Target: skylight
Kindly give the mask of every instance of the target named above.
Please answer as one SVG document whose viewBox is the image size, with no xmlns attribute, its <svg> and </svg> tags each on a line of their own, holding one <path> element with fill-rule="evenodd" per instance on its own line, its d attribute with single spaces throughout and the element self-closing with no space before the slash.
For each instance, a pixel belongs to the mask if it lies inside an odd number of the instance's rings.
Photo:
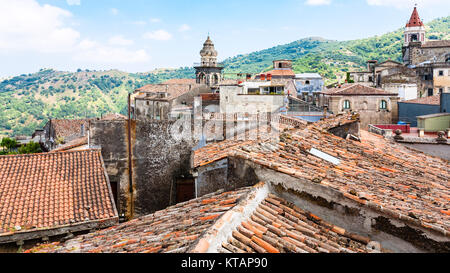
<svg viewBox="0 0 450 273">
<path fill-rule="evenodd" d="M 314 148 L 313 147 L 310 151 L 311 154 L 327 161 L 333 163 L 333 164 L 338 165 L 340 164 L 340 160 L 332 156 Z"/>
</svg>

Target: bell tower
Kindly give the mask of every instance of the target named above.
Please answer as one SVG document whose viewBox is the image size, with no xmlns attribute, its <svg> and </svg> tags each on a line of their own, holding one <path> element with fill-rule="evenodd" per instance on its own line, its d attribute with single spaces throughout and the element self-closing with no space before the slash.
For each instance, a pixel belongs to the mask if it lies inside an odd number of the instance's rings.
<svg viewBox="0 0 450 273">
<path fill-rule="evenodd" d="M 404 46 L 407 47 L 411 43 L 417 42 L 421 43 L 425 42 L 425 27 L 421 19 L 420 18 L 416 7 L 415 6 L 409 21 L 406 25 L 404 33 Z"/>
<path fill-rule="evenodd" d="M 217 58 L 218 54 L 215 49 L 214 44 L 208 35 L 207 39 L 203 45 L 203 47 L 200 53 L 201 59 L 201 63 L 194 65 L 196 72 L 196 82 L 200 84 L 205 84 L 209 86 L 218 86 L 223 79 L 222 74 L 223 66 L 217 63 Z"/>
<path fill-rule="evenodd" d="M 409 65 L 416 64 L 418 55 L 420 55 L 420 50 L 422 45 L 425 41 L 425 27 L 423 23 L 418 14 L 417 7 L 415 7 L 410 18 L 406 25 L 404 32 L 404 45 L 402 49 L 403 57 L 403 61 L 405 65 Z"/>
</svg>

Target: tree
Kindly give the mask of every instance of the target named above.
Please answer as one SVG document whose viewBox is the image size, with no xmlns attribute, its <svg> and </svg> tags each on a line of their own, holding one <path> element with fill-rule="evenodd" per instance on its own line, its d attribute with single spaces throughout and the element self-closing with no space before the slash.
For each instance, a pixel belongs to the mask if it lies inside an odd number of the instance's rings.
<svg viewBox="0 0 450 273">
<path fill-rule="evenodd" d="M 0 146 L 7 150 L 9 152 L 10 152 L 15 149 L 18 145 L 18 143 L 15 139 L 7 138 L 3 138 L 1 142 L 0 141 Z"/>
<path fill-rule="evenodd" d="M 18 149 L 19 154 L 28 154 L 41 153 L 42 151 L 42 150 L 39 143 L 36 143 L 32 141 L 27 144 L 28 145 L 23 146 Z"/>
</svg>

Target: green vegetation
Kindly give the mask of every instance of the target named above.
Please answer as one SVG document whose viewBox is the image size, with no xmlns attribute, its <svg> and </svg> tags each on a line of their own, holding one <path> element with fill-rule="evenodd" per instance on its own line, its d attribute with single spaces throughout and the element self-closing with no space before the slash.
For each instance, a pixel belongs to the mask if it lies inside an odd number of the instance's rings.
<svg viewBox="0 0 450 273">
<path fill-rule="evenodd" d="M 111 112 L 127 114 L 127 94 L 147 84 L 158 83 L 174 78 L 195 78 L 194 68 L 185 67 L 177 69 L 160 69 L 146 73 L 126 73 L 115 70 L 107 71 L 92 71 L 79 69 L 73 73 L 57 71 L 50 69 L 42 69 L 37 73 L 19 76 L 0 82 L 0 137 L 6 136 L 31 135 L 35 129 L 42 128 L 50 118 L 83 118 L 99 117 L 103 114 Z M 351 41 L 333 41 L 320 38 L 308 38 L 256 52 L 235 56 L 224 61 L 224 73 L 260 73 L 272 69 L 272 61 L 276 59 L 293 59 L 293 67 L 296 73 L 317 72 L 326 78 L 326 85 L 336 81 L 338 76 L 345 80 L 348 71 L 361 70 L 366 68 L 366 61 L 370 59 L 381 61 L 389 59 L 401 62 L 402 35 L 404 30 L 400 29 L 381 36 Z M 450 16 L 437 19 L 427 24 L 427 39 L 450 39 Z"/>
</svg>

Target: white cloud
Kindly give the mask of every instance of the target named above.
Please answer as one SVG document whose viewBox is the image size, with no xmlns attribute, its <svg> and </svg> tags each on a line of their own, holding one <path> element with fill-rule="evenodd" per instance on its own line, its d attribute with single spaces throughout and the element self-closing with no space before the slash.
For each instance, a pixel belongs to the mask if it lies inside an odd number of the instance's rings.
<svg viewBox="0 0 450 273">
<path fill-rule="evenodd" d="M 180 32 L 183 32 L 191 30 L 191 27 L 189 25 L 185 24 L 183 24 L 179 29 Z"/>
<path fill-rule="evenodd" d="M 308 5 L 314 6 L 325 5 L 329 5 L 331 4 L 331 0 L 307 0 L 305 4 Z"/>
<path fill-rule="evenodd" d="M 118 35 L 111 37 L 108 41 L 110 45 L 126 46 L 133 45 L 134 43 L 134 41 L 129 39 L 124 38 L 122 35 Z"/>
<path fill-rule="evenodd" d="M 67 4 L 72 6 L 73 5 L 81 5 L 81 0 L 66 0 Z"/>
<path fill-rule="evenodd" d="M 157 23 L 161 22 L 161 19 L 157 18 L 151 18 L 149 21 L 152 23 Z"/>
<path fill-rule="evenodd" d="M 157 30 L 152 32 L 148 32 L 143 35 L 143 38 L 148 39 L 157 40 L 161 41 L 170 40 L 172 37 L 172 35 L 168 32 L 164 30 L 160 29 L 162 30 Z"/>
<path fill-rule="evenodd" d="M 413 8 L 415 4 L 417 4 L 419 9 L 422 7 L 435 6 L 450 6 L 448 0 L 367 0 L 367 4 L 369 5 L 378 6 L 389 6 L 401 9 L 411 9 Z"/>
<path fill-rule="evenodd" d="M 112 47 L 103 45 L 97 42 L 90 40 L 82 40 L 78 46 L 78 52 L 74 56 L 74 60 L 77 61 L 93 63 L 97 64 L 124 64 L 137 63 L 148 62 L 150 59 L 150 57 L 145 50 L 128 50 L 130 49 Z"/>
<path fill-rule="evenodd" d="M 77 42 L 80 37 L 80 33 L 72 28 L 66 25 L 66 21 L 73 16 L 69 11 L 53 6 L 47 4 L 41 5 L 34 0 L 0 0 L 0 35 L 0 49 L 6 50 L 19 51 L 24 50 L 42 52 L 62 52 L 70 50 Z"/>
<path fill-rule="evenodd" d="M 119 10 L 116 8 L 111 8 L 110 11 L 111 14 L 114 15 L 118 15 L 119 14 Z"/>
</svg>

